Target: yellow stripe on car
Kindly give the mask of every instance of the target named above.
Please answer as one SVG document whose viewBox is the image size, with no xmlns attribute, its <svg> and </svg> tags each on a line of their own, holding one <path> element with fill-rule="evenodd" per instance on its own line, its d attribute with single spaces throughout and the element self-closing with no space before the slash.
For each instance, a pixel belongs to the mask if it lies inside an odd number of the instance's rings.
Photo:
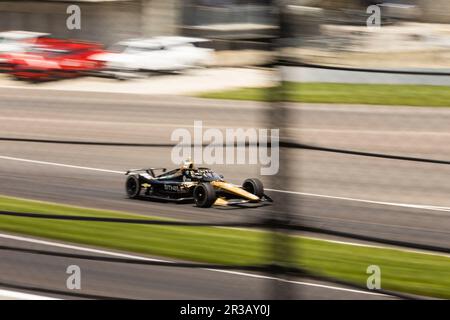
<svg viewBox="0 0 450 320">
<path fill-rule="evenodd" d="M 221 206 L 226 206 L 228 205 L 228 201 L 223 198 L 217 198 L 217 199 L 214 204 L 214 205 Z"/>
<path fill-rule="evenodd" d="M 240 187 L 237 186 L 230 183 L 219 181 L 212 181 L 211 184 L 213 187 L 221 189 L 231 193 L 233 193 L 242 197 L 248 200 L 256 201 L 261 199 L 259 197 L 253 194 L 246 191 Z"/>
</svg>

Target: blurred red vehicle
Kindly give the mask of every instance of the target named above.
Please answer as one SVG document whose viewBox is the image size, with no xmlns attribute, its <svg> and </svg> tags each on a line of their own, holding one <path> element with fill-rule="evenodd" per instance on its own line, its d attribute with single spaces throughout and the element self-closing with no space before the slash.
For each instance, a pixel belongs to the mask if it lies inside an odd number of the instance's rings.
<svg viewBox="0 0 450 320">
<path fill-rule="evenodd" d="M 7 31 L 5 32 L 0 32 L 0 72 L 7 72 L 11 71 L 11 66 L 9 60 L 12 54 L 17 53 L 22 53 L 34 45 L 48 41 L 51 35 L 47 33 L 34 32 L 26 31 Z"/>
<path fill-rule="evenodd" d="M 93 73 L 102 69 L 104 62 L 89 59 L 93 55 L 105 52 L 100 44 L 48 38 L 29 48 L 26 52 L 22 53 L 12 54 L 9 60 L 11 67 L 11 74 L 18 79 L 34 81 L 55 80 Z"/>
</svg>

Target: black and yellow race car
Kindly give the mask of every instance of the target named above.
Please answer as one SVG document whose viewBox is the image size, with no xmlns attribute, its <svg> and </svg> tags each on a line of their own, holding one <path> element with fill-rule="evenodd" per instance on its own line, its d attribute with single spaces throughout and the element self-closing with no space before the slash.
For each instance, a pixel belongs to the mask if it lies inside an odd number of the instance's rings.
<svg viewBox="0 0 450 320">
<path fill-rule="evenodd" d="M 245 180 L 242 186 L 238 186 L 224 181 L 223 177 L 208 168 L 195 168 L 191 161 L 185 161 L 181 167 L 170 171 L 163 168 L 133 169 L 126 172 L 127 177 L 125 185 L 127 196 L 134 199 L 139 198 L 178 202 L 194 202 L 199 207 L 206 208 L 214 205 L 219 206 L 239 206 L 249 204 L 264 204 L 273 200 L 265 194 L 262 182 L 258 179 L 254 178 Z M 156 175 L 155 171 L 162 171 L 162 174 Z"/>
</svg>

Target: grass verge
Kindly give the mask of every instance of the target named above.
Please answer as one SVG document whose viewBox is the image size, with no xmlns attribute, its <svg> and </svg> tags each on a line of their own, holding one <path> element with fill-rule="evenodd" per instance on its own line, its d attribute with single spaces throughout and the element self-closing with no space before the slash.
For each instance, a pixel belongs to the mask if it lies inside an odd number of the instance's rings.
<svg viewBox="0 0 450 320">
<path fill-rule="evenodd" d="M 288 102 L 320 103 L 343 104 L 395 105 L 412 106 L 423 106 L 446 107 L 450 106 L 450 87 L 446 86 L 416 85 L 397 85 L 391 84 L 387 85 L 377 84 L 350 84 L 328 83 L 306 83 L 284 82 L 282 86 L 276 90 L 273 88 L 245 88 L 233 90 L 202 93 L 197 96 L 204 98 L 263 101 L 279 97 Z"/>
<path fill-rule="evenodd" d="M 247 264 L 264 263 L 269 257 L 268 249 L 270 238 L 266 232 L 251 232 L 246 230 L 236 229 L 204 227 L 152 226 L 110 223 L 66 221 L 0 216 L 0 230 L 8 232 L 24 234 L 41 237 L 140 253 L 201 262 L 232 264 Z M 383 288 L 417 294 L 450 299 L 450 257 L 383 248 L 378 248 L 350 245 L 295 236 L 291 238 L 296 262 L 300 265 L 316 272 L 365 285 L 368 276 L 366 272 L 368 265 L 378 265 L 381 269 L 381 283 Z M 0 196 L 0 210 L 22 212 L 110 217 L 149 218 L 135 214 L 75 207 L 43 202 Z"/>
</svg>

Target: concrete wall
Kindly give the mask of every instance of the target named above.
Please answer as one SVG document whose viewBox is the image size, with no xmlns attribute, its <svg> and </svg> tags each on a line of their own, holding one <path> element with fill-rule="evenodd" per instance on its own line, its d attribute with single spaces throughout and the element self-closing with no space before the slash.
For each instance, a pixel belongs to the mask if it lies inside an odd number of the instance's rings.
<svg viewBox="0 0 450 320">
<path fill-rule="evenodd" d="M 75 1 L 0 1 L 0 30 L 24 30 L 48 32 L 57 36 L 98 41 L 108 45 L 120 40 L 133 37 L 160 35 L 173 35 L 181 32 L 188 33 L 182 24 L 191 25 L 214 23 L 236 23 L 240 21 L 250 23 L 271 24 L 271 18 L 264 6 L 242 6 L 241 12 L 234 12 L 232 8 L 208 8 L 189 5 L 190 1 L 184 0 L 124 0 L 100 2 L 83 2 Z M 421 20 L 428 22 L 450 23 L 450 0 L 404 0 L 408 2 L 415 2 L 421 9 Z M 292 3 L 329 8 L 355 8 L 365 2 L 361 0 L 285 0 Z M 82 13 L 81 30 L 70 30 L 66 29 L 67 7 L 71 4 L 79 4 Z"/>
<path fill-rule="evenodd" d="M 166 35 L 176 35 L 178 32 L 180 22 L 179 22 L 181 15 L 181 9 L 182 11 L 180 0 L 142 0 L 142 8 L 141 25 L 142 33 L 147 36 Z"/>
<path fill-rule="evenodd" d="M 120 40 L 134 37 L 158 35 L 171 35 L 177 33 L 177 21 L 179 11 L 177 7 L 178 0 L 130 0 L 128 1 L 98 2 L 79 2 L 75 1 L 65 2 L 43 1 L 0 1 L 0 30 L 23 30 L 47 32 L 59 37 L 64 37 L 102 42 L 108 45 Z M 69 16 L 65 11 L 70 4 L 78 4 L 81 9 L 81 30 L 67 30 L 66 21 Z"/>
<path fill-rule="evenodd" d="M 436 23 L 450 23 L 450 0 L 387 0 L 384 2 L 391 2 L 411 4 L 415 4 L 419 9 L 419 20 L 423 22 Z M 319 6 L 330 9 L 335 8 L 356 8 L 365 2 L 358 0 L 322 0 Z"/>
<path fill-rule="evenodd" d="M 418 4 L 421 8 L 422 13 L 421 16 L 421 20 L 425 22 L 446 23 L 450 23 L 450 0 L 416 0 Z"/>
</svg>

